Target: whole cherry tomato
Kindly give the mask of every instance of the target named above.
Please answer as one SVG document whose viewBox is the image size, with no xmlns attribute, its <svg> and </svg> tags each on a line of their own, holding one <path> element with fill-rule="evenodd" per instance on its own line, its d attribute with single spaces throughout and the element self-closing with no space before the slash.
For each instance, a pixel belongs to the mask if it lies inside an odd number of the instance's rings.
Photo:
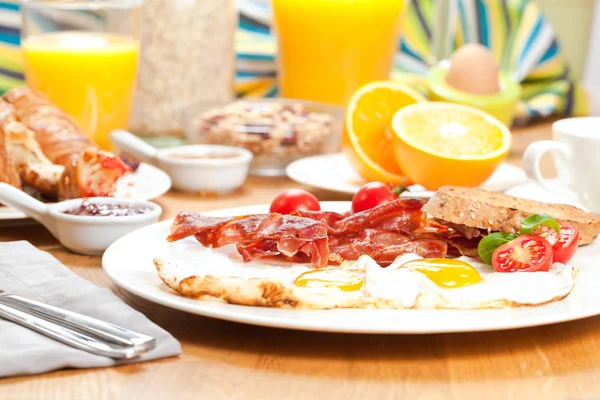
<svg viewBox="0 0 600 400">
<path fill-rule="evenodd" d="M 295 211 L 302 210 L 309 210 L 318 211 L 321 209 L 318 199 L 310 193 L 301 189 L 288 189 L 278 195 L 272 202 L 270 208 L 271 213 L 289 214 Z"/>
<path fill-rule="evenodd" d="M 398 195 L 394 193 L 390 187 L 380 182 L 369 182 L 361 187 L 358 192 L 354 196 L 352 202 L 352 211 L 356 213 L 373 208 L 381 204 L 391 202 L 398 199 Z"/>
<path fill-rule="evenodd" d="M 541 227 L 541 231 L 537 229 L 535 233 L 545 238 L 550 244 L 553 250 L 553 262 L 567 263 L 572 258 L 578 247 L 579 233 L 577 226 L 570 224 L 562 224 L 558 233 L 554 230 L 545 226 Z"/>
<path fill-rule="evenodd" d="M 496 272 L 524 272 L 549 271 L 553 261 L 553 254 L 552 247 L 548 241 L 540 236 L 532 234 L 518 236 L 518 237 L 502 245 L 495 250 L 492 256 L 492 266 Z"/>
</svg>

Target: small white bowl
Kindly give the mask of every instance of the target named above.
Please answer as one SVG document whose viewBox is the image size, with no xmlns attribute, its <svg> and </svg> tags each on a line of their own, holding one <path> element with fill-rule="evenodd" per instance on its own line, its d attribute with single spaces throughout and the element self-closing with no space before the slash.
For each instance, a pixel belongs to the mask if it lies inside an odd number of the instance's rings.
<svg viewBox="0 0 600 400">
<path fill-rule="evenodd" d="M 145 162 L 155 165 L 166 172 L 171 178 L 174 188 L 187 192 L 206 192 L 220 194 L 225 194 L 234 190 L 243 185 L 247 177 L 253 156 L 251 152 L 241 147 L 218 145 L 189 145 L 173 147 L 159 150 L 148 144 L 129 132 L 118 130 L 111 132 L 111 140 L 119 147 Z"/>
<path fill-rule="evenodd" d="M 0 203 L 19 209 L 45 226 L 63 246 L 76 253 L 95 256 L 100 255 L 116 240 L 133 231 L 150 224 L 157 222 L 162 212 L 161 206 L 148 201 L 105 197 L 85 199 L 91 204 L 109 204 L 136 205 L 150 209 L 150 211 L 142 214 L 123 216 L 85 216 L 66 214 L 65 211 L 77 208 L 83 203 L 84 199 L 69 200 L 53 204 L 46 204 L 37 200 L 18 189 L 4 183 L 0 183 Z"/>
</svg>

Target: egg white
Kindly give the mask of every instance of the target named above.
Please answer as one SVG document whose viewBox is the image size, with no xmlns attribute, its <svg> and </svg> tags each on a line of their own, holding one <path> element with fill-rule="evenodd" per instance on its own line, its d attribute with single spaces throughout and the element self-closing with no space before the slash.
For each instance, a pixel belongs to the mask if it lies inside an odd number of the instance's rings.
<svg viewBox="0 0 600 400">
<path fill-rule="evenodd" d="M 467 286 L 449 289 L 438 286 L 424 275 L 401 267 L 405 262 L 421 258 L 415 254 L 401 255 L 390 267 L 382 268 L 370 256 L 362 256 L 356 261 L 343 263 L 339 268 L 343 271 L 350 270 L 364 276 L 364 284 L 360 290 L 344 291 L 336 288 L 312 287 L 297 287 L 293 281 L 301 274 L 315 269 L 310 264 L 284 263 L 267 264 L 263 261 L 242 262 L 233 256 L 236 251 L 205 249 L 189 252 L 190 248 L 184 244 L 172 246 L 179 256 L 174 258 L 173 254 L 154 260 L 161 279 L 169 286 L 184 296 L 202 299 L 218 300 L 236 304 L 261 306 L 317 309 L 340 308 L 361 308 L 430 309 L 434 308 L 455 309 L 497 308 L 541 305 L 566 298 L 574 287 L 577 268 L 555 262 L 549 272 L 497 273 L 490 267 L 474 259 L 466 257 L 459 258 L 476 268 L 482 278 L 481 282 Z"/>
<path fill-rule="evenodd" d="M 267 264 L 263 261 L 254 261 L 246 263 L 236 259 L 235 250 L 230 248 L 212 249 L 193 247 L 183 241 L 172 245 L 168 254 L 153 260 L 159 272 L 159 277 L 170 287 L 184 296 L 209 300 L 218 300 L 237 304 L 318 309 L 339 308 L 355 308 L 364 306 L 365 301 L 363 290 L 345 291 L 329 288 L 299 287 L 294 284 L 294 280 L 304 272 L 317 270 L 309 264 L 277 262 L 276 264 Z M 350 268 L 354 270 L 359 267 L 349 263 L 343 268 Z M 364 274 L 365 270 L 358 270 L 359 274 Z"/>
</svg>

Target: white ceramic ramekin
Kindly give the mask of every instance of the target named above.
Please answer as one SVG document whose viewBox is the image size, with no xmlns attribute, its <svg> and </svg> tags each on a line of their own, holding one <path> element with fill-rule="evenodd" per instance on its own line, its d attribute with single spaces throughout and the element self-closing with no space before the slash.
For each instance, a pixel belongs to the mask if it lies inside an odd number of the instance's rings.
<svg viewBox="0 0 600 400">
<path fill-rule="evenodd" d="M 18 189 L 4 183 L 0 183 L 0 203 L 19 209 L 45 226 L 62 245 L 74 252 L 89 255 L 101 255 L 114 241 L 135 230 L 158 221 L 162 211 L 160 205 L 147 201 L 105 197 L 99 198 L 90 198 L 86 200 L 94 204 L 110 204 L 131 205 L 148 208 L 148 212 L 142 214 L 125 216 L 83 216 L 66 214 L 65 211 L 77 208 L 83 203 L 84 199 L 75 199 L 52 204 L 46 204 L 37 200 Z"/>
<path fill-rule="evenodd" d="M 223 194 L 233 191 L 242 185 L 247 177 L 253 154 L 249 151 L 240 147 L 216 145 L 189 145 L 173 147 L 159 150 L 150 145 L 128 132 L 120 130 L 111 132 L 111 140 L 119 147 L 145 162 L 155 165 L 167 173 L 172 179 L 173 187 L 179 190 L 192 193 L 205 192 Z M 177 157 L 183 154 L 200 156 L 203 158 L 189 158 Z"/>
</svg>

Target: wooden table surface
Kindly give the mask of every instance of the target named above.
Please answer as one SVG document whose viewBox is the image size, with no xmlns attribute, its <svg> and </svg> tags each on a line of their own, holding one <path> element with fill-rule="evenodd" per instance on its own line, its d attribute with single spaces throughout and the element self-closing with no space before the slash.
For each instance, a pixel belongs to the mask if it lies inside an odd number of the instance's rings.
<svg viewBox="0 0 600 400">
<path fill-rule="evenodd" d="M 600 317 L 551 326 L 499 332 L 404 336 L 332 334 L 282 330 L 237 324 L 184 313 L 153 304 L 123 291 L 111 283 L 102 270 L 100 258 L 75 255 L 65 250 L 40 225 L 21 228 L 0 229 L 0 241 L 28 240 L 41 249 L 48 251 L 76 273 L 98 285 L 109 287 L 125 301 L 174 335 L 182 344 L 184 353 L 180 357 L 122 367 L 90 370 L 64 370 L 43 375 L 0 380 L 0 399 L 148 399 L 152 398 L 173 399 L 417 399 L 600 399 Z M 299 186 L 286 178 L 250 178 L 242 191 L 220 198 L 200 198 L 172 192 L 156 200 L 165 208 L 163 218 L 170 218 L 183 209 L 201 211 L 240 205 L 267 203 L 281 189 Z M 550 137 L 550 128 L 547 123 L 515 132 L 514 151 L 509 160 L 517 165 L 527 142 Z M 323 200 L 343 200 L 347 196 L 316 190 L 316 195 Z"/>
</svg>

